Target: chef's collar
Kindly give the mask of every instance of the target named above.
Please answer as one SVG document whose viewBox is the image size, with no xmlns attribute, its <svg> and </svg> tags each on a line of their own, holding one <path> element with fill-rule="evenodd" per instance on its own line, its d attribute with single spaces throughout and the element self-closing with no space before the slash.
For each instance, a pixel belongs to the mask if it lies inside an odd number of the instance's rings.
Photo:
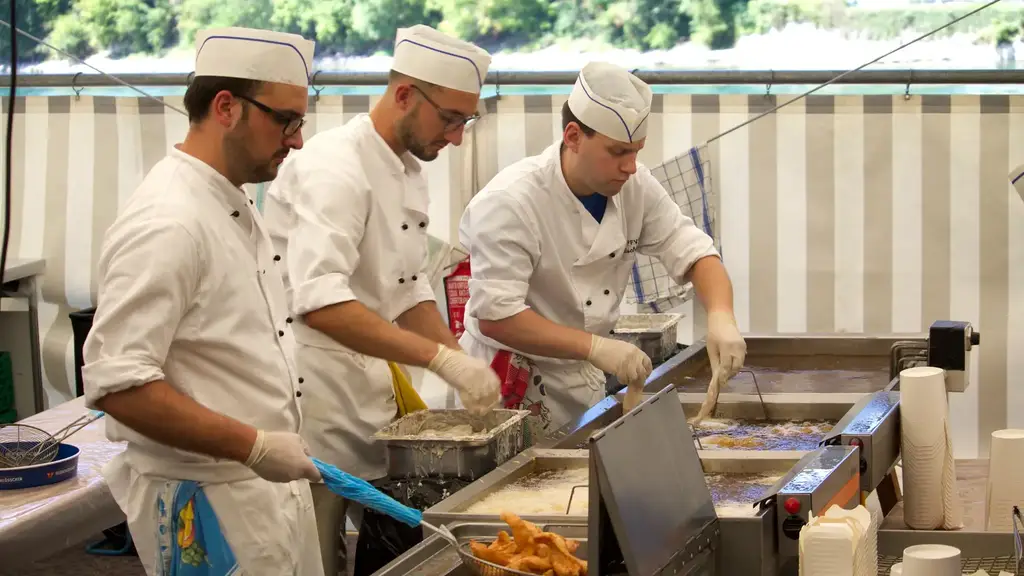
<svg viewBox="0 0 1024 576">
<path fill-rule="evenodd" d="M 547 149 L 544 153 L 547 157 L 547 161 L 551 164 L 551 169 L 554 173 L 553 184 L 554 191 L 559 197 L 561 201 L 571 203 L 583 207 L 576 199 L 576 196 L 568 185 L 563 173 L 561 161 L 561 142 L 556 142 Z"/>
<path fill-rule="evenodd" d="M 216 190 L 223 193 L 217 195 L 227 206 L 229 214 L 236 210 L 242 215 L 253 205 L 253 201 L 245 190 L 235 186 L 222 174 L 205 162 L 174 147 L 170 152 L 170 155 L 187 163 Z"/>
<path fill-rule="evenodd" d="M 370 140 L 374 143 L 373 147 L 378 156 L 382 160 L 393 175 L 406 174 L 412 175 L 420 172 L 422 167 L 418 160 L 407 151 L 400 156 L 395 153 L 377 131 L 369 115 L 364 114 L 351 121 L 363 123 L 362 129 L 366 130 L 370 135 Z"/>
</svg>

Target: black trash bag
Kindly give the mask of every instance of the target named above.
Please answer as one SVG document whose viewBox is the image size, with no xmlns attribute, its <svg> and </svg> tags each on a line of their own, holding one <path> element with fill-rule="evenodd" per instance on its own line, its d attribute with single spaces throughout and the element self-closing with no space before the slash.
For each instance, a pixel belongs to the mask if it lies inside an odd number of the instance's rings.
<svg viewBox="0 0 1024 576">
<path fill-rule="evenodd" d="M 410 527 L 385 515 L 370 509 L 365 509 L 359 530 L 352 576 L 370 576 L 418 544 L 423 540 L 423 529 L 419 527 Z M 388 479 L 372 482 L 374 486 L 404 505 L 423 511 L 437 504 L 452 494 L 470 484 L 472 481 L 453 478 L 424 477 L 424 478 L 393 480 Z"/>
</svg>

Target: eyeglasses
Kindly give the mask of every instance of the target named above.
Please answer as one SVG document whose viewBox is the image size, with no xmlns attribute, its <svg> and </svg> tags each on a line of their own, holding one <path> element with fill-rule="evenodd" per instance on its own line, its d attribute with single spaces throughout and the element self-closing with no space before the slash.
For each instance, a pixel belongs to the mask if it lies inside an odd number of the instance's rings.
<svg viewBox="0 0 1024 576">
<path fill-rule="evenodd" d="M 301 129 L 305 123 L 304 117 L 292 112 L 283 112 L 272 108 L 264 104 L 246 96 L 234 94 L 236 97 L 249 103 L 268 115 L 277 123 L 283 127 L 283 133 L 284 137 L 291 137 Z"/>
<path fill-rule="evenodd" d="M 410 85 L 436 110 L 439 116 L 445 123 L 444 133 L 450 132 L 469 125 L 479 119 L 480 115 L 475 113 L 471 115 L 467 116 L 455 111 L 443 108 L 436 103 L 420 88 L 414 84 Z"/>
</svg>

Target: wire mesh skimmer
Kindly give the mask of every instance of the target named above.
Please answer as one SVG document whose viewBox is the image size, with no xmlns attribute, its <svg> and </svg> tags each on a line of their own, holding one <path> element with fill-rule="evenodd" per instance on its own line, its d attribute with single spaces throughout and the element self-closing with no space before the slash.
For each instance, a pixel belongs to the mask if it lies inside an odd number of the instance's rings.
<svg viewBox="0 0 1024 576">
<path fill-rule="evenodd" d="M 94 411 L 75 420 L 54 434 L 49 433 L 37 427 L 26 424 L 12 424 L 0 426 L 0 468 L 16 468 L 48 463 L 56 458 L 60 444 L 69 437 L 97 419 L 103 416 L 102 412 Z"/>
<path fill-rule="evenodd" d="M 457 552 L 463 565 L 479 576 L 537 576 L 531 573 L 508 568 L 477 558 L 472 552 L 469 541 L 461 544 L 446 526 L 436 527 L 426 522 L 422 522 L 421 524 L 447 541 Z"/>
</svg>

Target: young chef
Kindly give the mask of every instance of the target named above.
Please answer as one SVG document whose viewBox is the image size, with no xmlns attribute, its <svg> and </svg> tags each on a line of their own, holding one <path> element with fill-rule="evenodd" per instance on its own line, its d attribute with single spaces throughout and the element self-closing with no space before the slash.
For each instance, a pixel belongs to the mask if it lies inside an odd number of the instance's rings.
<svg viewBox="0 0 1024 576">
<path fill-rule="evenodd" d="M 734 319 L 731 282 L 709 236 L 684 215 L 648 169 L 637 163 L 637 154 L 644 146 L 652 97 L 651 88 L 621 67 L 594 61 L 583 68 L 562 112 L 563 137 L 539 156 L 526 158 L 502 170 L 469 204 L 460 223 L 460 240 L 469 249 L 472 274 L 462 346 L 467 352 L 503 368 L 513 360 L 525 360 L 532 369 L 532 378 L 518 389 L 502 389 L 506 405 L 526 405 L 541 416 L 544 428 L 555 429 L 582 413 L 605 395 L 605 373 L 613 374 L 628 387 L 635 400 L 651 370 L 651 360 L 635 346 L 606 337 L 614 326 L 637 252 L 658 258 L 680 284 L 691 280 L 708 313 L 708 347 L 715 379 L 732 376 L 742 365 L 746 347 Z"/>
<path fill-rule="evenodd" d="M 370 113 L 357 116 L 341 127 L 319 133 L 282 168 L 280 176 L 269 189 L 265 213 L 275 246 L 287 269 L 285 280 L 298 343 L 297 357 L 303 379 L 304 436 L 314 455 L 368 481 L 386 477 L 386 449 L 370 437 L 395 418 L 397 410 L 388 361 L 429 368 L 457 390 L 466 409 L 483 413 L 499 402 L 497 377 L 485 362 L 465 354 L 439 314 L 426 271 L 429 189 L 419 161 L 433 161 L 446 145 L 460 145 L 466 123 L 476 117 L 479 95 L 491 58 L 485 51 L 422 25 L 398 30 L 390 79 L 386 92 Z M 313 488 L 326 573 L 335 576 L 343 549 L 338 537 L 348 505 L 320 485 Z M 360 514 L 354 506 L 347 512 L 358 522 Z"/>
<path fill-rule="evenodd" d="M 323 576 L 308 481 L 321 479 L 298 432 L 302 418 L 296 398 L 301 393 L 283 284 L 262 219 L 241 184 L 271 180 L 288 152 L 302 147 L 301 127 L 307 107 L 307 81 L 315 44 L 296 35 L 239 28 L 200 31 L 196 40 L 195 77 L 184 98 L 190 124 L 186 139 L 153 167 L 107 232 L 99 263 L 98 307 L 84 350 L 83 376 L 88 405 L 106 412 L 108 438 L 127 442 L 127 449 L 104 467 L 103 474 L 118 505 L 123 510 L 147 575 L 169 574 L 204 566 L 212 574 L 289 574 Z"/>
</svg>

